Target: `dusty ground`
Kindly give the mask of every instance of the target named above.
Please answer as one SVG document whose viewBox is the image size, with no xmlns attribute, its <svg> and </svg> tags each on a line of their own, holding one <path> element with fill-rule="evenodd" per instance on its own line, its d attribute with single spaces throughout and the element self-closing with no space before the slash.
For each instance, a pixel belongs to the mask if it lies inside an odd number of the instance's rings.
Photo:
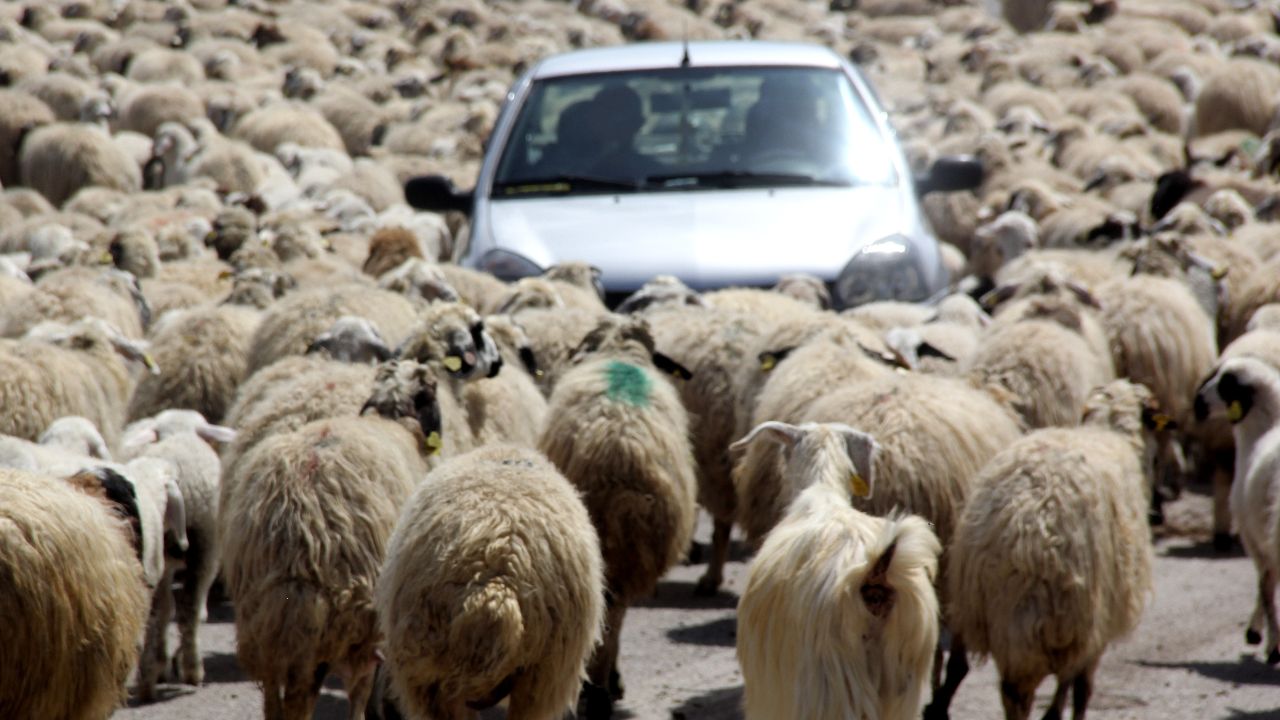
<svg viewBox="0 0 1280 720">
<path fill-rule="evenodd" d="M 1089 717 L 1104 720 L 1165 718 L 1171 720 L 1280 718 L 1280 670 L 1265 665 L 1256 651 L 1243 643 L 1243 629 L 1254 599 L 1255 575 L 1250 561 L 1242 555 L 1217 557 L 1203 540 L 1207 537 L 1208 499 L 1188 494 L 1170 510 L 1171 524 L 1180 532 L 1157 543 L 1155 595 L 1137 632 L 1105 655 Z M 741 681 L 734 653 L 736 591 L 743 585 L 746 558 L 738 551 L 727 573 L 727 589 L 710 601 L 692 597 L 693 585 L 704 569 L 700 564 L 674 568 L 652 599 L 630 611 L 625 628 L 621 663 L 628 693 L 616 717 L 640 720 L 723 720 L 740 717 Z M 199 690 L 168 685 L 162 703 L 120 711 L 116 717 L 131 720 L 174 718 L 205 720 L 261 717 L 261 692 L 240 673 L 234 657 L 234 630 L 229 606 L 217 606 L 202 636 L 209 683 Z M 994 667 L 988 662 L 971 673 L 954 702 L 952 717 L 961 720 L 991 719 L 1001 715 Z M 316 718 L 346 718 L 345 696 L 332 683 L 321 699 Z M 1053 688 L 1048 681 L 1040 689 L 1042 708 Z M 705 542 L 709 534 L 705 521 L 698 537 Z"/>
</svg>

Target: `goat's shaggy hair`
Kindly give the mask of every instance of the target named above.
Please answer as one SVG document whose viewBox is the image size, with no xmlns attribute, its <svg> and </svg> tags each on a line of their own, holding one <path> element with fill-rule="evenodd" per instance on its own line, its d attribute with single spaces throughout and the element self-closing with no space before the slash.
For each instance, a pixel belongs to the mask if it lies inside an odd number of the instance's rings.
<svg viewBox="0 0 1280 720">
<path fill-rule="evenodd" d="M 576 699 L 587 661 L 600 636 L 604 605 L 602 563 L 595 530 L 577 492 L 547 460 L 534 451 L 503 445 L 493 445 L 450 459 L 426 477 L 405 508 L 390 542 L 376 597 L 393 686 L 405 709 L 417 717 L 468 718 L 468 709 L 494 704 L 509 694 L 508 716 L 550 720 L 561 717 Z"/>
<path fill-rule="evenodd" d="M 1047 674 L 1057 676 L 1061 688 L 1088 686 L 1106 645 L 1135 628 L 1151 588 L 1152 553 L 1146 516 L 1146 481 L 1141 462 L 1144 440 L 1142 413 L 1151 396 L 1145 388 L 1118 380 L 1090 396 L 1083 427 L 1042 429 L 1005 448 L 976 476 L 972 492 L 948 551 L 949 625 L 973 652 L 994 657 L 1000 673 L 1007 717 L 1028 716 L 1036 687 Z M 1054 698 L 1060 712 L 1066 695 L 1064 690 Z"/>
<path fill-rule="evenodd" d="M 56 479 L 10 470 L 0 470 L 0 559 L 0 617 L 6 618 L 6 637 L 0 645 L 0 665 L 9 669 L 0 674 L 0 715 L 15 718 L 60 717 L 107 718 L 125 698 L 125 682 L 138 657 L 138 643 L 150 604 L 135 551 L 130 545 L 128 528 L 97 500 Z"/>
<path fill-rule="evenodd" d="M 331 669 L 343 679 L 355 714 L 362 710 L 371 690 L 379 639 L 373 595 L 374 583 L 399 511 L 424 471 L 415 440 L 394 422 L 378 418 L 351 417 L 322 420 L 263 440 L 244 457 L 240 470 L 247 479 L 220 509 L 219 532 L 224 541 L 223 566 L 229 594 L 236 605 L 237 657 L 247 673 L 264 687 L 266 717 L 311 717 L 323 676 Z"/>
<path fill-rule="evenodd" d="M 644 320 L 608 317 L 584 339 L 575 354 L 576 366 L 566 371 L 550 397 L 547 421 L 538 447 L 580 491 L 600 537 L 609 599 L 605 641 L 591 662 L 590 683 L 616 697 L 620 692 L 620 683 L 614 679 L 622 619 L 629 603 L 653 589 L 661 575 L 681 558 L 688 549 L 696 512 L 695 464 L 690 444 L 687 414 L 674 387 L 654 368 L 654 343 Z"/>
<path fill-rule="evenodd" d="M 915 516 L 882 518 L 865 514 L 849 506 L 853 496 L 873 492 L 876 445 L 870 436 L 843 425 L 790 426 L 767 422 L 741 442 L 749 445 L 762 429 L 790 445 L 787 480 L 798 493 L 781 522 L 772 530 L 751 565 L 739 607 L 738 656 L 743 669 L 745 717 L 774 720 L 864 717 L 899 720 L 918 717 L 928 684 L 939 630 L 938 605 L 933 586 L 941 544 L 923 519 Z"/>
</svg>

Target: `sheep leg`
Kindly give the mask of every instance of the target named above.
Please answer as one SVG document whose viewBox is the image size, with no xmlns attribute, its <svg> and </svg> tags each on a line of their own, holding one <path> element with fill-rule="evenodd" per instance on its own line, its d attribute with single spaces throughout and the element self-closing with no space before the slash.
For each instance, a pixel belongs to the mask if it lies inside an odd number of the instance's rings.
<svg viewBox="0 0 1280 720">
<path fill-rule="evenodd" d="M 1232 474 L 1219 463 L 1215 463 L 1212 480 L 1213 490 L 1213 542 L 1215 550 L 1219 552 L 1227 552 L 1231 550 L 1233 544 L 1230 532 L 1231 520 L 1229 502 L 1232 480 Z"/>
<path fill-rule="evenodd" d="M 1280 662 L 1280 626 L 1278 628 L 1274 595 L 1276 584 L 1276 577 L 1274 572 L 1269 569 L 1264 571 L 1260 579 L 1260 601 L 1266 618 L 1266 634 L 1268 654 L 1266 663 L 1274 665 Z"/>
<path fill-rule="evenodd" d="M 959 636 L 953 634 L 951 638 L 950 649 L 946 667 L 946 678 L 942 685 L 935 690 L 932 701 L 925 709 L 924 716 L 927 720 L 944 720 L 949 717 L 949 706 L 956 692 L 969 670 L 964 642 Z"/>
<path fill-rule="evenodd" d="M 606 621 L 603 640 L 596 650 L 588 667 L 588 680 L 584 685 L 579 702 L 579 716 L 585 720 L 606 720 L 612 716 L 612 704 L 623 697 L 624 689 L 616 665 L 619 650 L 622 624 L 627 607 L 623 604 L 616 602 L 611 593 L 607 593 L 606 604 Z"/>
<path fill-rule="evenodd" d="M 155 698 L 156 686 L 168 665 L 167 628 L 173 609 L 172 570 L 166 570 L 153 594 L 151 607 L 139 671 L 139 697 L 142 702 L 152 702 Z"/>
<path fill-rule="evenodd" d="M 1067 693 L 1071 686 L 1070 682 L 1062 678 L 1058 678 L 1057 685 L 1055 692 L 1049 707 L 1043 717 L 1043 720 L 1061 720 L 1064 712 L 1067 698 Z"/>
<path fill-rule="evenodd" d="M 283 720 L 285 716 L 284 713 L 284 707 L 281 698 L 281 689 L 278 683 L 272 682 L 268 682 L 263 685 L 264 705 L 264 720 Z"/>
<path fill-rule="evenodd" d="M 1035 683 L 1023 682 L 1019 683 L 1003 680 L 1001 684 L 1001 692 L 1006 720 L 1026 720 L 1030 717 L 1034 699 Z"/>
<path fill-rule="evenodd" d="M 353 678 L 346 686 L 349 704 L 349 711 L 348 716 L 349 720 L 363 720 L 366 715 L 366 709 L 373 689 L 374 673 L 372 669 Z"/>
<path fill-rule="evenodd" d="M 707 597 L 714 596 L 723 582 L 723 569 L 728 559 L 732 522 L 715 519 L 712 538 L 711 557 L 706 572 L 700 579 L 695 589 L 695 596 Z"/>
<path fill-rule="evenodd" d="M 283 718 L 290 720 L 310 720 L 314 715 L 319 693 L 319 688 L 310 687 L 305 683 L 294 683 L 285 689 L 283 701 Z"/>
<path fill-rule="evenodd" d="M 179 660 L 180 658 L 179 678 L 182 683 L 199 687 L 203 682 L 203 662 L 199 647 L 198 635 L 202 620 L 202 612 L 206 605 L 210 588 L 215 572 L 204 572 L 205 577 L 199 577 L 199 571 L 190 565 L 182 570 L 182 588 L 176 592 L 177 617 L 180 633 Z"/>
<path fill-rule="evenodd" d="M 1264 599 L 1268 593 L 1266 592 L 1268 571 L 1258 566 L 1258 594 L 1255 604 L 1255 608 L 1246 631 L 1246 643 L 1252 645 L 1261 644 L 1263 626 L 1267 619 L 1267 613 Z"/>
<path fill-rule="evenodd" d="M 1074 678 L 1073 684 L 1073 720 L 1085 720 L 1087 706 L 1093 691 L 1093 679 L 1100 661 L 1100 657 L 1094 659 L 1085 670 Z"/>
</svg>

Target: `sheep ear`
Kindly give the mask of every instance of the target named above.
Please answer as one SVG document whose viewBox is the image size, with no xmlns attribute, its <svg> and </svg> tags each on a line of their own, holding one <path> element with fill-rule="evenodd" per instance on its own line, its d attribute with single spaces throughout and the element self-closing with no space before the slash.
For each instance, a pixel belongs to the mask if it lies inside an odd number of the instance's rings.
<svg viewBox="0 0 1280 720">
<path fill-rule="evenodd" d="M 1075 281 L 1067 283 L 1067 287 L 1076 297 L 1081 303 L 1099 310 L 1103 309 L 1100 303 L 1095 297 L 1087 288 Z"/>
<path fill-rule="evenodd" d="M 539 367 L 534 353 L 531 347 L 526 346 L 519 349 L 519 357 L 521 362 L 530 375 L 536 378 L 543 378 L 544 372 Z"/>
<path fill-rule="evenodd" d="M 763 435 L 776 442 L 781 443 L 789 452 L 803 435 L 803 431 L 800 427 L 777 421 L 766 421 L 757 426 L 743 438 L 733 443 L 729 449 L 732 454 L 741 454 L 759 437 Z"/>
<path fill-rule="evenodd" d="M 794 345 L 776 350 L 763 352 L 758 355 L 759 367 L 762 372 L 770 372 L 795 349 Z"/>
<path fill-rule="evenodd" d="M 888 575 L 896 550 L 897 543 L 896 539 L 880 554 L 868 572 L 860 589 L 860 593 L 864 604 L 869 612 L 874 616 L 881 619 L 885 618 L 891 611 L 895 603 L 896 592 L 888 583 Z"/>
<path fill-rule="evenodd" d="M 871 435 L 847 426 L 836 426 L 846 443 L 846 451 L 853 468 L 850 484 L 852 493 L 859 497 L 871 497 L 874 487 L 874 465 L 881 448 Z"/>
<path fill-rule="evenodd" d="M 110 342 L 115 351 L 126 358 L 143 364 L 152 375 L 158 375 L 161 371 L 148 351 L 149 343 L 143 340 L 134 340 L 126 339 L 113 329 L 107 333 Z"/>
<path fill-rule="evenodd" d="M 986 293 L 979 298 L 979 303 L 984 310 L 990 312 L 996 307 L 1012 298 L 1016 292 L 1020 289 L 1021 285 L 1017 283 L 1000 286 Z"/>
<path fill-rule="evenodd" d="M 436 387 L 434 383 L 428 381 L 420 391 L 413 398 L 415 413 L 430 456 L 439 454 L 443 447 L 442 438 L 442 415 L 435 393 Z"/>
<path fill-rule="evenodd" d="M 174 478 L 169 478 L 165 483 L 166 503 L 164 521 L 167 530 L 171 532 L 174 539 L 179 558 L 184 557 L 188 547 L 188 538 L 186 532 L 187 521 L 186 517 L 185 500 Z"/>
<path fill-rule="evenodd" d="M 652 355 L 652 360 L 656 368 L 662 371 L 672 375 L 682 380 L 690 380 L 693 376 L 691 371 L 662 353 L 654 352 Z"/>
<path fill-rule="evenodd" d="M 132 430 L 121 442 L 121 448 L 128 454 L 148 444 L 158 441 L 157 426 L 155 420 L 149 418 L 135 424 Z"/>
<path fill-rule="evenodd" d="M 195 431 L 197 435 L 207 442 L 228 443 L 233 441 L 237 435 L 237 431 L 228 427 L 207 423 L 196 427 Z"/>
</svg>

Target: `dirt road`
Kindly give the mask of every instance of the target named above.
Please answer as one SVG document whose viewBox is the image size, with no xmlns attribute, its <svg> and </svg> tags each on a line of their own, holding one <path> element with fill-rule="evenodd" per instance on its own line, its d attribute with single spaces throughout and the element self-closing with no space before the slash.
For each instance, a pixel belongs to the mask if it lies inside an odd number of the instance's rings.
<svg viewBox="0 0 1280 720">
<path fill-rule="evenodd" d="M 1250 561 L 1241 555 L 1221 558 L 1196 539 L 1207 537 L 1208 500 L 1191 494 L 1170 510 L 1172 522 L 1184 534 L 1158 541 L 1155 595 L 1138 630 L 1104 657 L 1089 717 L 1098 720 L 1145 719 L 1186 720 L 1280 718 L 1280 669 L 1265 666 L 1256 650 L 1243 643 L 1243 629 L 1254 600 L 1255 574 Z M 696 565 L 676 567 L 662 583 L 654 597 L 630 612 L 625 623 L 621 664 L 628 692 L 616 717 L 643 720 L 726 720 L 740 717 L 741 683 L 734 652 L 736 592 L 742 587 L 746 559 L 739 551 L 727 571 L 727 590 L 711 600 L 693 598 L 693 586 L 705 566 Z M 240 673 L 234 657 L 234 631 L 229 606 L 216 607 L 203 635 L 208 684 L 198 690 L 166 685 L 163 702 L 122 711 L 115 717 L 129 720 L 180 718 L 192 720 L 224 720 L 261 717 L 261 692 Z M 972 671 L 956 698 L 951 716 L 957 720 L 982 720 L 1001 716 L 994 666 L 988 662 Z M 346 718 L 346 698 L 332 682 L 321 700 L 316 717 L 326 720 Z M 1040 713 L 1053 689 L 1049 681 L 1040 687 Z M 709 529 L 703 525 L 699 538 L 706 542 Z"/>
</svg>

